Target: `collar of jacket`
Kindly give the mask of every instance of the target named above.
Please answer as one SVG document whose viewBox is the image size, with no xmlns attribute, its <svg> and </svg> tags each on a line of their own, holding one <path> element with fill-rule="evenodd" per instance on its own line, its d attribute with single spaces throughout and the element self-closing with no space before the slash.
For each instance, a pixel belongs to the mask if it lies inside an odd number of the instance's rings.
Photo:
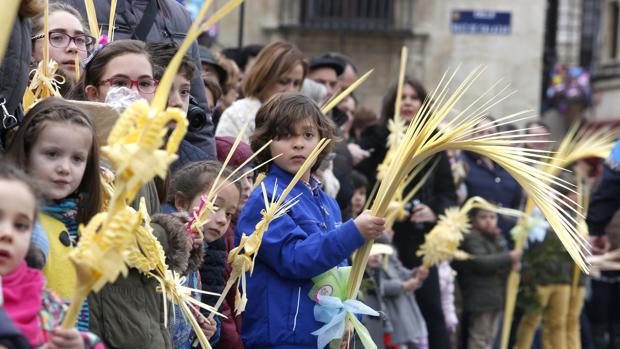
<svg viewBox="0 0 620 349">
<path fill-rule="evenodd" d="M 275 177 L 278 181 L 278 192 L 281 192 L 288 184 L 293 179 L 294 175 L 286 171 L 277 165 L 275 164 L 271 164 L 269 172 L 269 176 Z M 310 183 L 305 183 L 301 180 L 296 183 L 291 193 L 295 195 L 295 191 L 297 194 L 301 191 L 308 191 L 316 195 L 318 190 L 321 186 L 321 182 L 313 175 L 310 175 Z"/>
</svg>

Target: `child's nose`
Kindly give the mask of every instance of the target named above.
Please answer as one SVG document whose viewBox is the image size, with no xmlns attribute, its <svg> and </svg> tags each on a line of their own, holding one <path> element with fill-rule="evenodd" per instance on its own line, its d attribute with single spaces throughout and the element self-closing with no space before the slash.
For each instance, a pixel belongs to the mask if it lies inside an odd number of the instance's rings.
<svg viewBox="0 0 620 349">
<path fill-rule="evenodd" d="M 0 240 L 1 242 L 10 243 L 13 241 L 13 236 L 11 230 L 11 223 L 7 220 L 5 220 L 0 222 Z"/>
<path fill-rule="evenodd" d="M 58 163 L 57 168 L 57 172 L 61 174 L 67 174 L 70 172 L 70 168 L 69 159 L 63 159 Z"/>
<path fill-rule="evenodd" d="M 168 106 L 171 107 L 182 108 L 181 99 L 177 92 L 172 92 L 170 95 Z"/>
</svg>

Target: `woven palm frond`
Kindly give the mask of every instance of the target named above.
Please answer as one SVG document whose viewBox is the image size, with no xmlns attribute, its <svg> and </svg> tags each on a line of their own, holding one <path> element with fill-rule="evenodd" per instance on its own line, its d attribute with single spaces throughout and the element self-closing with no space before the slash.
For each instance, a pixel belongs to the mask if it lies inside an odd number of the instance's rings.
<svg viewBox="0 0 620 349">
<path fill-rule="evenodd" d="M 423 266 L 429 268 L 445 261 L 468 258 L 468 254 L 458 249 L 465 235 L 470 232 L 471 226 L 468 214 L 474 208 L 492 211 L 498 214 L 515 217 L 521 217 L 523 213 L 519 211 L 496 206 L 479 197 L 472 197 L 466 201 L 460 209 L 455 207 L 446 209 L 445 213 L 439 216 L 438 222 L 433 228 L 425 237 L 425 242 L 420 247 L 416 254 L 423 257 Z"/>
</svg>

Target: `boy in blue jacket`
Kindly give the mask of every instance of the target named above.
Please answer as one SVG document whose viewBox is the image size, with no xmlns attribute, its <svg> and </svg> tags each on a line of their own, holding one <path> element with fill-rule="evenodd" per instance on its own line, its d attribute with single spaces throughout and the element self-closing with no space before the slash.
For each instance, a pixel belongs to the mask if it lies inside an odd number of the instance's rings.
<svg viewBox="0 0 620 349">
<path fill-rule="evenodd" d="M 257 255 L 253 275 L 247 280 L 247 294 L 248 300 L 243 318 L 242 337 L 246 348 L 317 348 L 317 337 L 311 334 L 323 325 L 314 319 L 314 302 L 308 295 L 313 285 L 312 278 L 334 267 L 347 265 L 346 259 L 368 239 L 375 239 L 383 234 L 385 220 L 365 212 L 355 219 L 342 223 L 339 208 L 335 200 L 322 192 L 319 181 L 311 174 L 330 151 L 329 146 L 320 156 L 312 168 L 292 190 L 288 197 L 298 197 L 299 202 L 290 209 L 288 213 L 272 222 L 263 237 L 261 248 Z M 254 152 L 273 138 L 268 151 L 258 155 L 258 161 L 264 161 L 279 154 L 283 154 L 273 161 L 263 182 L 270 198 L 275 189 L 278 197 L 322 137 L 332 139 L 334 130 L 332 122 L 324 116 L 314 102 L 302 94 L 276 94 L 258 110 L 255 121 L 256 127 L 250 142 Z M 251 234 L 262 217 L 261 213 L 264 203 L 260 190 L 254 190 L 239 216 L 235 238 L 238 245 L 242 233 Z"/>
</svg>

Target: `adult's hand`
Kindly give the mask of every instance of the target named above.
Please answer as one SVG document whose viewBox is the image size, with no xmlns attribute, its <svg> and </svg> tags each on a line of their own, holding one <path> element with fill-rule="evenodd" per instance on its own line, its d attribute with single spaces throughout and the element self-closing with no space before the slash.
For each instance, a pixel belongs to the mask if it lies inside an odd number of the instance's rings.
<svg viewBox="0 0 620 349">
<path fill-rule="evenodd" d="M 361 148 L 358 144 L 353 143 L 349 143 L 347 146 L 350 153 L 351 153 L 353 160 L 353 165 L 357 165 L 359 163 L 370 156 L 370 152 Z"/>
<path fill-rule="evenodd" d="M 410 221 L 414 223 L 434 223 L 437 219 L 436 215 L 430 207 L 424 204 L 418 204 L 412 209 L 410 217 Z"/>
<path fill-rule="evenodd" d="M 591 252 L 595 255 L 600 255 L 606 253 L 610 251 L 610 243 L 608 238 L 605 234 L 601 236 L 590 236 Z"/>
</svg>

